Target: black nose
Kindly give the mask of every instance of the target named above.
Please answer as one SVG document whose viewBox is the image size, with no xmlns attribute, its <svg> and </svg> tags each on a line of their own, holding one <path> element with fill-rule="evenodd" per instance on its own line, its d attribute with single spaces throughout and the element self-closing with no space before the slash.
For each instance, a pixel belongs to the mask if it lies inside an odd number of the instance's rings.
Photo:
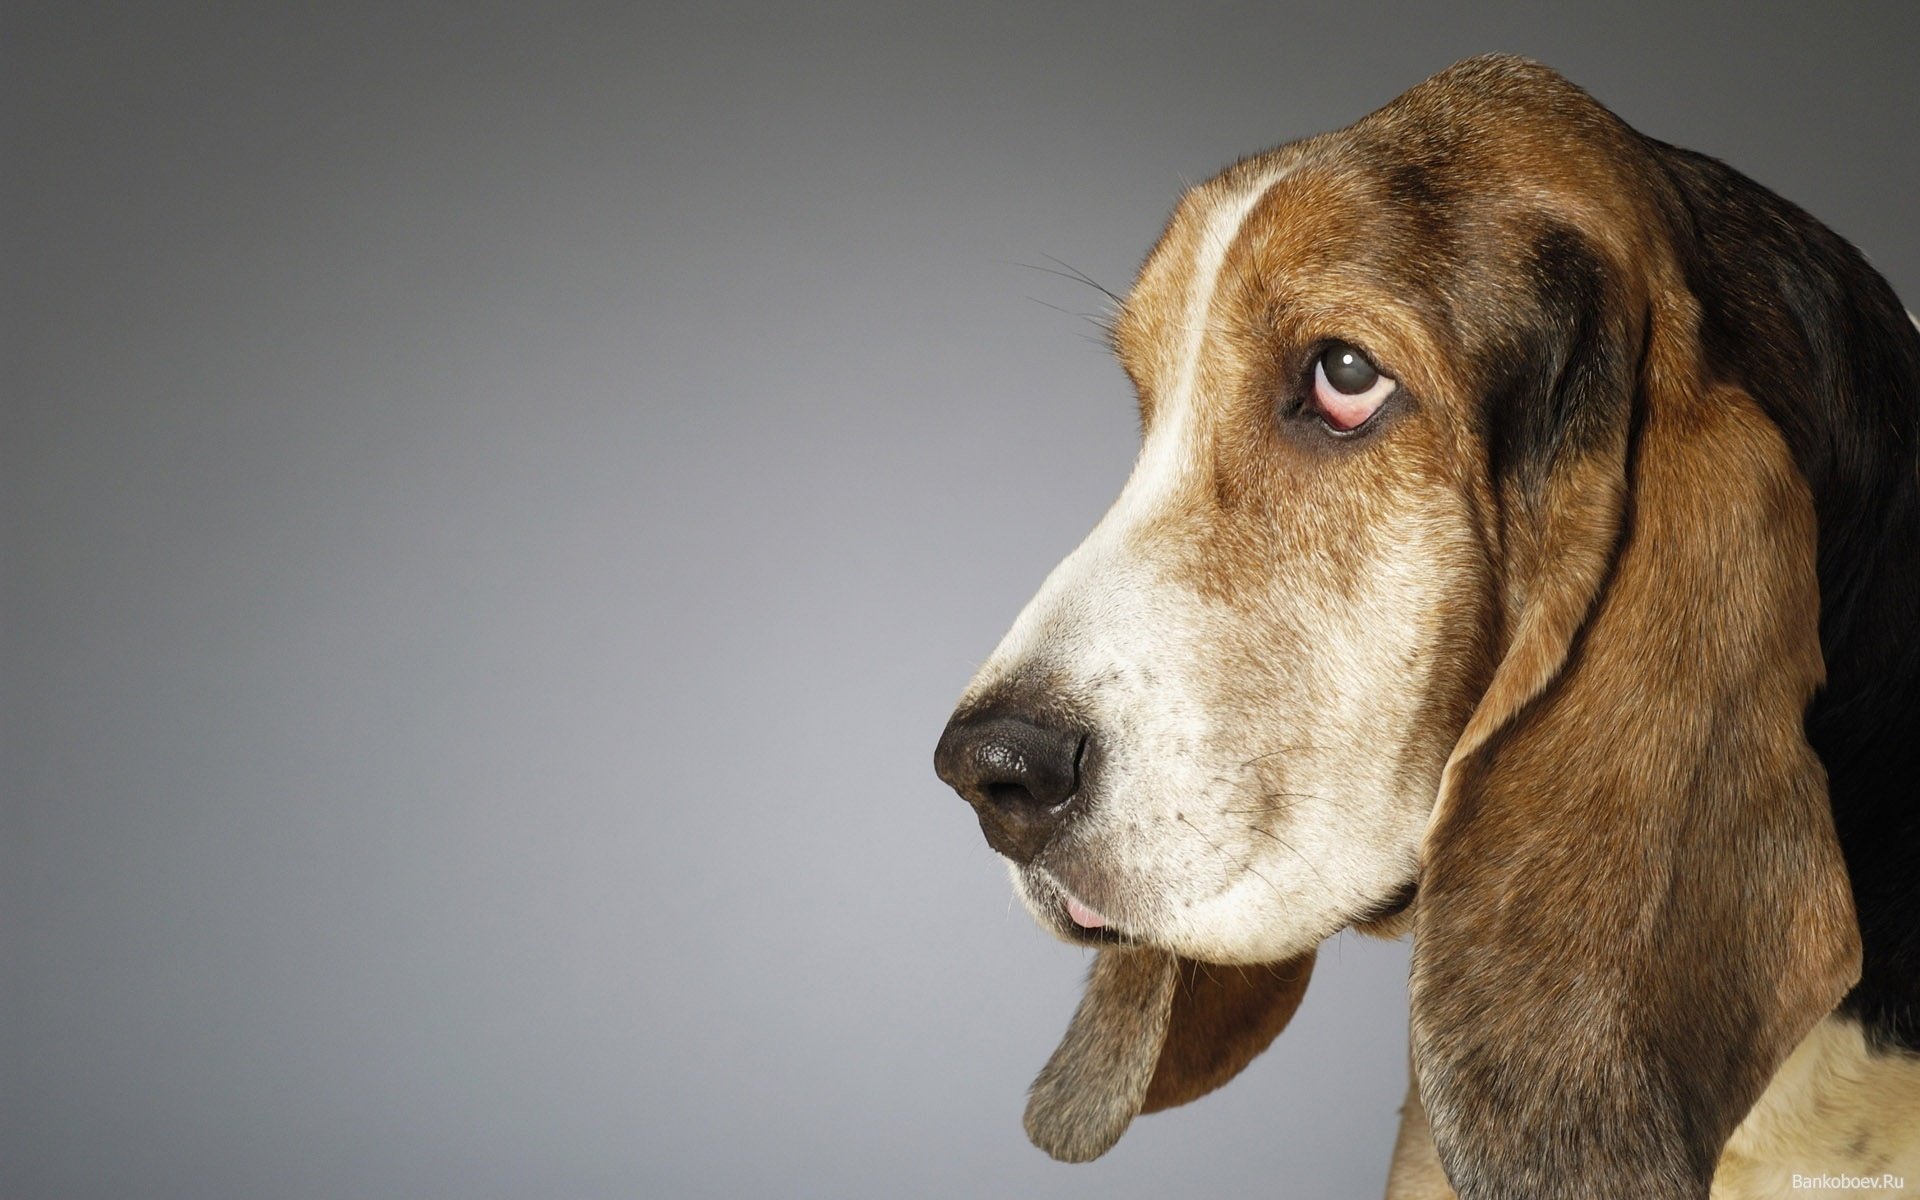
<svg viewBox="0 0 1920 1200">
<path fill-rule="evenodd" d="M 1029 718 L 1004 714 L 956 717 L 947 726 L 935 752 L 936 773 L 974 807 L 990 847 L 1018 863 L 1031 862 L 1075 812 L 1081 753 L 1087 739 L 1077 731 L 1044 726 Z"/>
</svg>

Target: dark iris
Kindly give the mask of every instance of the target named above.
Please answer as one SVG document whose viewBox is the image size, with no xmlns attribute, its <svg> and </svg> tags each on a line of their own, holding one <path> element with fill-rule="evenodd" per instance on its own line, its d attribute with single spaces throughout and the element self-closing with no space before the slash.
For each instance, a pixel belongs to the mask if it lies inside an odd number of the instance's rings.
<svg viewBox="0 0 1920 1200">
<path fill-rule="evenodd" d="M 1325 350 L 1320 362 L 1327 380 L 1337 391 L 1347 395 L 1359 395 L 1373 387 L 1379 378 L 1379 371 L 1361 352 L 1349 345 L 1337 343 Z"/>
</svg>

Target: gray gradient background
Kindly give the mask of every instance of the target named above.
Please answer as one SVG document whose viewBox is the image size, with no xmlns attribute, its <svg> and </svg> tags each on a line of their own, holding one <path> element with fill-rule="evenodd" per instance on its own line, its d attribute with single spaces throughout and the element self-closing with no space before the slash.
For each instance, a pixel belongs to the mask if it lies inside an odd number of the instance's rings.
<svg viewBox="0 0 1920 1200">
<path fill-rule="evenodd" d="M 500 9 L 319 5 L 302 13 L 56 6 L 5 15 L 4 763 L 0 1193 L 10 1197 L 1377 1196 L 1403 1086 L 1405 946 L 1337 939 L 1291 1032 L 1239 1082 L 1194 1107 L 1142 1121 L 1104 1162 L 1062 1168 L 1026 1146 L 1021 1096 L 1075 1003 L 1085 956 L 1049 940 L 1017 909 L 966 808 L 932 778 L 929 753 L 952 699 L 1044 573 L 1096 519 L 1127 473 L 1135 427 L 1123 378 L 1061 308 L 1093 310 L 1094 292 L 1012 264 L 1058 256 L 1114 287 L 1126 282 L 1180 188 L 1245 152 L 1352 120 L 1459 56 L 1501 48 L 1552 62 L 1648 132 L 1723 156 L 1855 239 L 1909 300 L 1920 294 L 1914 7 L 1537 12 L 1530 6 L 945 7 Z"/>
</svg>

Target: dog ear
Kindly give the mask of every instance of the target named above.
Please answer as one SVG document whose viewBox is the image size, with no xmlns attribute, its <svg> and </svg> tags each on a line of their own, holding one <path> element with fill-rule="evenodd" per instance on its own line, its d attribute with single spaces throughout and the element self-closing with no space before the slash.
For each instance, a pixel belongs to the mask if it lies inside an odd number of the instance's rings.
<svg viewBox="0 0 1920 1200">
<path fill-rule="evenodd" d="M 1215 965 L 1180 957 L 1168 1032 L 1140 1112 L 1151 1113 L 1183 1105 L 1225 1085 L 1263 1052 L 1289 1023 L 1304 996 L 1317 952 L 1312 951 L 1278 964 Z"/>
<path fill-rule="evenodd" d="M 1225 1084 L 1268 1046 L 1289 1021 L 1304 995 L 1314 958 L 1313 950 L 1286 963 L 1243 967 L 1205 964 L 1157 950 L 1116 948 L 1099 951 L 1090 970 L 1084 994 L 1063 1039 L 1031 1087 L 1024 1123 L 1032 1142 L 1057 1160 L 1082 1163 L 1101 1156 L 1116 1143 L 1136 1115 L 1185 1104 Z"/>
<path fill-rule="evenodd" d="M 1561 228 L 1535 243 L 1544 335 L 1490 415 L 1490 449 L 1499 501 L 1507 648 L 1448 763 L 1423 851 L 1412 978 L 1414 1059 L 1436 1149 L 1461 1199 L 1627 1196 L 1705 1200 L 1722 1146 L 1786 1055 L 1859 974 L 1860 941 L 1820 763 L 1804 739 L 1803 712 L 1822 679 L 1812 500 L 1777 431 L 1743 390 L 1702 379 L 1694 302 L 1683 290 L 1651 287 L 1634 299 L 1579 237 Z"/>
</svg>

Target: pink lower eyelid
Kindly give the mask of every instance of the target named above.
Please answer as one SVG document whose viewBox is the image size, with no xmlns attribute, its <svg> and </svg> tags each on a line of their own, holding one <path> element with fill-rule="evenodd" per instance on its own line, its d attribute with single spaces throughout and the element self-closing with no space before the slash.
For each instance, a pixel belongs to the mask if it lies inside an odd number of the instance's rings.
<svg viewBox="0 0 1920 1200">
<path fill-rule="evenodd" d="M 1351 430 L 1366 422 L 1392 392 L 1394 388 L 1393 382 L 1383 376 L 1375 385 L 1359 395 L 1347 396 L 1331 386 L 1325 375 L 1324 368 L 1316 364 L 1314 383 L 1314 397 L 1316 405 L 1326 420 L 1337 429 Z"/>
</svg>

